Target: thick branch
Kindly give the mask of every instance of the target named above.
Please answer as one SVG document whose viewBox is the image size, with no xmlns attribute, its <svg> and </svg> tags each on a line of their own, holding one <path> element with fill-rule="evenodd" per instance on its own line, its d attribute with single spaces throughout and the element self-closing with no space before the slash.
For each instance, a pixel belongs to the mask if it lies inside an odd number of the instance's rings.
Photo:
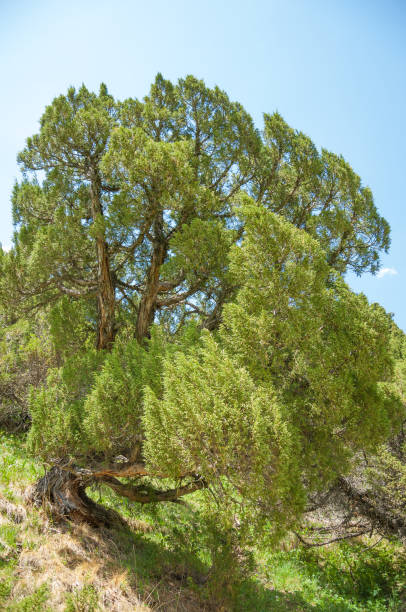
<svg viewBox="0 0 406 612">
<path fill-rule="evenodd" d="M 135 486 L 123 483 L 115 478 L 107 476 L 99 479 L 118 494 L 138 503 L 171 502 L 175 502 L 181 497 L 206 487 L 205 481 L 199 478 L 177 488 L 166 490 L 161 490 L 145 485 Z"/>
<path fill-rule="evenodd" d="M 164 300 L 159 300 L 156 304 L 157 308 L 161 308 L 166 307 L 173 306 L 183 302 L 189 297 L 196 293 L 201 287 L 204 281 L 202 279 L 192 285 L 190 289 L 182 293 L 171 296 Z"/>
</svg>

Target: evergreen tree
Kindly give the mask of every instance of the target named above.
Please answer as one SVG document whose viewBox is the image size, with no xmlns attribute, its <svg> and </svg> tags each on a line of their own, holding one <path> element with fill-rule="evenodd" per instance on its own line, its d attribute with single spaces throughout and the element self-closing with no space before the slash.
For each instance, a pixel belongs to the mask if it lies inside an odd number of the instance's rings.
<svg viewBox="0 0 406 612">
<path fill-rule="evenodd" d="M 389 248 L 389 227 L 376 210 L 371 194 L 343 158 L 316 149 L 308 137 L 289 128 L 278 114 L 265 115 L 265 130 L 260 134 L 245 110 L 217 88 L 211 89 L 190 75 L 173 85 L 159 74 L 146 99 L 115 102 L 103 85 L 97 96 L 84 87 L 55 99 L 42 116 L 39 134 L 30 139 L 19 157 L 25 176 L 12 195 L 16 229 L 14 250 L 2 256 L 1 301 L 9 317 L 42 310 L 49 321 L 53 346 L 60 356 L 58 367 L 49 368 L 46 383 L 31 390 L 29 402 L 32 424 L 28 439 L 31 450 L 49 460 L 57 458 L 56 465 L 37 484 L 33 497 L 39 502 L 47 495 L 62 513 L 99 523 L 112 518 L 87 498 L 84 490 L 94 482 L 104 483 L 121 495 L 140 503 L 172 501 L 199 489 L 208 508 L 247 537 L 261 527 L 277 533 L 298 521 L 308 494 L 323 487 L 350 468 L 350 458 L 361 448 L 373 448 L 392 431 L 403 408 L 391 384 L 393 372 L 389 322 L 385 313 L 348 289 L 341 276 L 347 269 L 377 271 L 380 251 Z"/>
</svg>

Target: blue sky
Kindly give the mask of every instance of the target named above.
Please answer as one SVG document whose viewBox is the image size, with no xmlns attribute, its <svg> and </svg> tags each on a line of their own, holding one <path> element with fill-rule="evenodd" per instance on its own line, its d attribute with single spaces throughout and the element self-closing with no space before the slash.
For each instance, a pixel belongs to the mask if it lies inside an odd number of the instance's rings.
<svg viewBox="0 0 406 612">
<path fill-rule="evenodd" d="M 16 154 L 23 148 L 25 138 L 37 131 L 38 121 L 46 104 L 73 84 L 96 88 L 102 80 L 116 98 L 143 97 L 158 70 L 172 80 L 190 73 L 204 79 L 208 85 L 217 84 L 251 113 L 258 126 L 262 126 L 262 113 L 278 110 L 291 125 L 307 133 L 316 143 L 344 156 L 374 193 L 376 205 L 392 226 L 392 245 L 389 254 L 383 256 L 381 275 L 348 276 L 347 280 L 355 291 L 364 291 L 371 301 L 377 301 L 394 314 L 396 322 L 406 331 L 406 268 L 405 264 L 406 216 L 404 200 L 406 173 L 406 60 L 406 0 L 249 0 L 206 0 L 202 2 L 179 0 L 88 0 L 64 2 L 57 0 L 0 0 L 1 97 L 0 108 L 2 143 L 0 147 L 0 242 L 6 247 L 11 241 L 10 191 L 18 173 Z"/>
</svg>

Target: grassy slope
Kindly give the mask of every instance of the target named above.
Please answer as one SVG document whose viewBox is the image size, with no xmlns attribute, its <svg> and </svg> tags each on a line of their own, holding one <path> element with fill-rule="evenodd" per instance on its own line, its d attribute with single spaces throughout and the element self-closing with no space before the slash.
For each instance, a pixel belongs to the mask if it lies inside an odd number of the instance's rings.
<svg viewBox="0 0 406 612">
<path fill-rule="evenodd" d="M 185 508 L 171 504 L 140 508 L 113 497 L 104 491 L 94 491 L 95 498 L 116 509 L 128 520 L 129 528 L 125 531 L 95 530 L 85 526 L 54 524 L 44 510 L 36 510 L 24 504 L 24 492 L 27 486 L 43 473 L 43 468 L 25 455 L 22 439 L 0 433 L 0 610 L 28 612 L 40 611 L 89 612 L 95 610 L 138 611 L 158 610 L 169 611 L 220 610 L 219 605 L 210 605 L 209 587 L 201 583 L 210 561 L 199 525 Z M 371 540 L 305 552 L 292 544 L 277 552 L 254 550 L 256 566 L 252 576 L 241 583 L 236 590 L 236 602 L 233 607 L 236 612 L 281 612 L 289 610 L 345 612 L 371 611 L 376 612 L 406 610 L 405 590 L 406 562 L 400 549 L 392 544 L 378 543 L 372 548 L 365 548 L 376 542 Z"/>
</svg>

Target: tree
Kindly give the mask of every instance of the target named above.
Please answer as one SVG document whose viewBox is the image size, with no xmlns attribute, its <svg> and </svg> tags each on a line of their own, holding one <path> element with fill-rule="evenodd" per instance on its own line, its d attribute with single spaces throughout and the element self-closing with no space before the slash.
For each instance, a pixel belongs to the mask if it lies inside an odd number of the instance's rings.
<svg viewBox="0 0 406 612">
<path fill-rule="evenodd" d="M 349 458 L 361 447 L 373 447 L 391 432 L 402 406 L 386 383 L 391 380 L 393 367 L 389 341 L 390 327 L 386 315 L 349 290 L 341 276 L 347 269 L 375 271 L 379 265 L 379 251 L 389 246 L 389 228 L 374 206 L 371 193 L 343 159 L 316 148 L 306 136 L 289 128 L 278 114 L 265 117 L 265 131 L 259 134 L 245 110 L 219 90 L 189 76 L 174 86 L 159 75 L 144 101 L 114 102 L 103 85 L 98 96 L 83 88 L 56 99 L 42 116 L 40 134 L 28 140 L 20 159 L 27 177 L 14 190 L 15 248 L 4 258 L 3 303 L 18 312 L 43 309 L 53 321 L 53 336 L 63 354 L 62 367 L 50 369 L 46 384 L 31 391 L 30 406 L 32 421 L 28 444 L 35 453 L 58 462 L 35 487 L 35 500 L 48 495 L 61 513 L 100 523 L 112 518 L 85 496 L 86 487 L 100 481 L 121 495 L 140 503 L 171 501 L 198 490 L 226 522 L 247 535 L 271 522 L 275 534 L 298 521 L 308 493 L 325 486 L 350 466 Z M 89 328 L 96 331 L 96 347 L 92 346 L 92 332 L 79 344 L 75 334 Z"/>
<path fill-rule="evenodd" d="M 114 340 L 114 317 L 115 297 L 103 220 L 106 199 L 111 188 L 104 184 L 100 168 L 100 161 L 105 152 L 112 128 L 115 124 L 115 104 L 105 87 L 101 85 L 99 95 L 90 94 L 84 86 L 77 93 L 72 87 L 66 96 L 59 96 L 46 110 L 41 120 L 41 132 L 27 140 L 27 147 L 18 157 L 25 172 L 42 172 L 46 175 L 41 186 L 35 177 L 33 181 L 25 180 L 15 187 L 13 198 L 14 221 L 20 230 L 16 243 L 17 267 L 24 259 L 30 279 L 30 289 L 25 288 L 21 277 L 16 277 L 19 293 L 28 298 L 40 296 L 48 301 L 55 300 L 56 296 L 62 294 L 78 297 L 94 294 L 97 298 L 98 316 L 98 328 L 97 347 L 108 348 Z M 90 220 L 92 224 L 92 233 L 88 228 Z M 92 242 L 96 248 L 92 254 Z"/>
<path fill-rule="evenodd" d="M 177 306 L 198 292 L 212 291 L 215 276 L 219 285 L 223 273 L 220 251 L 226 252 L 234 234 L 227 226 L 230 198 L 249 177 L 252 154 L 259 145 L 258 136 L 247 113 L 218 89 L 210 90 L 190 76 L 175 88 L 159 76 L 144 104 L 131 100 L 117 106 L 102 86 L 98 97 L 82 87 L 77 93 L 73 89 L 53 102 L 42 117 L 40 134 L 29 140 L 19 159 L 25 172 L 45 171 L 45 179 L 40 186 L 35 179 L 16 186 L 13 198 L 15 224 L 19 229 L 16 240 L 16 262 L 12 269 L 18 298 L 27 296 L 29 307 L 48 301 L 54 301 L 64 294 L 78 299 L 98 297 L 98 348 L 111 348 L 116 330 L 115 319 L 119 304 L 124 302 L 136 317 L 136 336 L 140 342 L 147 336 L 156 311 Z M 200 244 L 191 261 L 190 251 L 194 241 Z M 25 289 L 27 274 L 30 278 L 30 290 Z"/>
</svg>

